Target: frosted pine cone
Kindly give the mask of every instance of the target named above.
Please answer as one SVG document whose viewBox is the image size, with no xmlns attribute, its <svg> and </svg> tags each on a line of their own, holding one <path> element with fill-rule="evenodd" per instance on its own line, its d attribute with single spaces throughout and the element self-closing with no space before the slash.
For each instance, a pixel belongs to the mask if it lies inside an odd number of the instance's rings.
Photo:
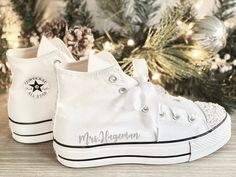
<svg viewBox="0 0 236 177">
<path fill-rule="evenodd" d="M 66 35 L 66 42 L 69 49 L 73 55 L 77 58 L 87 55 L 88 51 L 93 47 L 94 38 L 92 32 L 90 28 L 78 26 L 76 26 L 74 27 L 69 29 Z"/>
<path fill-rule="evenodd" d="M 45 36 L 49 38 L 57 37 L 63 40 L 64 37 L 66 32 L 67 25 L 66 21 L 62 20 L 54 20 L 50 22 L 48 22 L 42 27 L 42 31 Z"/>
</svg>

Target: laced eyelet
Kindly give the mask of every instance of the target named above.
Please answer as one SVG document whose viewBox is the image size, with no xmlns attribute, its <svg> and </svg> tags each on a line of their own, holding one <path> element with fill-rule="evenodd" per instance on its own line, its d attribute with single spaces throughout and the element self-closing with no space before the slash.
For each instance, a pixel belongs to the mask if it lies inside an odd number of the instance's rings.
<svg viewBox="0 0 236 177">
<path fill-rule="evenodd" d="M 126 88 L 120 88 L 119 91 L 120 94 L 124 94 L 127 90 Z"/>
<path fill-rule="evenodd" d="M 165 114 L 164 112 L 160 112 L 159 114 L 162 118 Z"/>
<path fill-rule="evenodd" d="M 173 118 L 174 120 L 178 120 L 180 117 L 181 116 L 177 114 L 173 114 Z"/>
<path fill-rule="evenodd" d="M 188 115 L 188 121 L 191 123 L 195 121 L 196 120 L 195 116 L 191 115 L 193 116 Z"/>
<path fill-rule="evenodd" d="M 111 77 L 110 75 L 108 79 L 110 83 L 115 83 L 117 81 L 117 77 L 113 75 L 111 75 Z"/>
<path fill-rule="evenodd" d="M 164 112 L 161 104 L 159 104 L 158 107 L 159 112 L 159 116 L 163 117 L 165 114 L 165 112 Z"/>
<path fill-rule="evenodd" d="M 57 59 L 57 60 L 54 61 L 53 64 L 56 65 L 63 63 L 61 61 Z"/>
<path fill-rule="evenodd" d="M 149 107 L 148 106 L 144 106 L 142 109 L 142 112 L 147 113 L 149 111 Z"/>
<path fill-rule="evenodd" d="M 178 120 L 180 117 L 180 115 L 176 114 L 170 109 L 171 114 L 173 119 L 176 120 Z"/>
</svg>

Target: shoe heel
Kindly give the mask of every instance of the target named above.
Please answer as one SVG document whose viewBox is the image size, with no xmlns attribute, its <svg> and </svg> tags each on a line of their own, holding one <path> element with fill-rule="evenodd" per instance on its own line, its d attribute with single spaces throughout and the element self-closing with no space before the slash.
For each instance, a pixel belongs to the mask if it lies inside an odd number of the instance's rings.
<svg viewBox="0 0 236 177">
<path fill-rule="evenodd" d="M 12 134 L 12 136 L 17 142 L 29 144 L 33 143 L 37 143 L 49 141 L 53 139 L 52 124 L 52 120 L 50 119 L 42 121 L 28 123 L 18 122 L 15 121 L 10 118 L 9 119 L 9 124 Z"/>
</svg>

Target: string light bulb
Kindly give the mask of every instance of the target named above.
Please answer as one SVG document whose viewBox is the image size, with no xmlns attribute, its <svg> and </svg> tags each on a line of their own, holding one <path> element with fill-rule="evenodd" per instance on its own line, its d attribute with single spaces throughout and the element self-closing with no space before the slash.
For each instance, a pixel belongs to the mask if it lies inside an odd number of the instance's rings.
<svg viewBox="0 0 236 177">
<path fill-rule="evenodd" d="M 192 29 L 194 27 L 195 23 L 189 23 L 188 25 L 188 29 Z"/>
<path fill-rule="evenodd" d="M 189 36 L 193 34 L 193 32 L 192 28 L 194 27 L 194 23 L 190 23 L 187 25 L 186 32 L 187 30 L 186 35 Z"/>
<path fill-rule="evenodd" d="M 129 39 L 127 42 L 127 45 L 130 46 L 134 46 L 135 43 L 133 39 Z"/>
<path fill-rule="evenodd" d="M 106 50 L 110 50 L 111 48 L 111 43 L 108 41 L 107 41 L 103 44 L 103 48 Z"/>
<path fill-rule="evenodd" d="M 178 26 L 182 25 L 184 23 L 180 20 L 178 20 L 177 23 Z"/>
<path fill-rule="evenodd" d="M 152 80 L 156 81 L 160 81 L 161 79 L 161 74 L 159 73 L 154 73 L 152 76 Z"/>
<path fill-rule="evenodd" d="M 188 30 L 187 33 L 188 37 L 189 36 L 193 34 L 193 31 L 192 30 Z"/>
<path fill-rule="evenodd" d="M 203 1 L 202 0 L 198 2 L 195 4 L 195 9 L 199 10 L 201 8 Z"/>
<path fill-rule="evenodd" d="M 233 62 L 233 66 L 236 66 L 236 59 L 234 59 Z"/>
<path fill-rule="evenodd" d="M 192 50 L 192 56 L 195 58 L 199 57 L 202 53 L 202 51 L 200 50 Z"/>
<path fill-rule="evenodd" d="M 226 21 L 225 20 L 224 25 L 228 28 L 233 28 L 234 26 L 234 24 L 232 22 Z"/>
</svg>

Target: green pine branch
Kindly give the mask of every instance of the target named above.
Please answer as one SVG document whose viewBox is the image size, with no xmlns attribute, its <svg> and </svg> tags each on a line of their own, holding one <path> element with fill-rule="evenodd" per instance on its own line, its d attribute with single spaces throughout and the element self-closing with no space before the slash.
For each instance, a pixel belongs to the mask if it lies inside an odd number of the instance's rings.
<svg viewBox="0 0 236 177">
<path fill-rule="evenodd" d="M 214 12 L 213 13 L 214 15 L 220 19 L 220 20 L 225 21 L 231 18 L 235 15 L 234 12 L 234 8 L 236 5 L 236 0 L 215 0 L 216 8 Z"/>
<path fill-rule="evenodd" d="M 160 5 L 154 0 L 136 0 L 131 1 L 127 0 L 125 3 L 126 13 L 125 18 L 128 18 L 128 21 L 132 23 L 134 25 L 138 25 L 142 27 L 142 26 L 147 25 L 148 21 L 157 13 L 160 8 Z M 131 3 L 131 8 L 130 6 Z M 141 28 L 140 30 L 142 30 Z"/>
<path fill-rule="evenodd" d="M 199 96 L 203 97 L 204 99 L 212 102 L 216 102 L 228 109 L 230 112 L 231 108 L 236 109 L 236 68 L 235 68 L 227 72 L 223 73 L 221 73 L 212 71 L 208 71 L 206 77 L 202 79 L 198 86 L 200 87 L 198 95 Z"/>
<path fill-rule="evenodd" d="M 133 30 L 131 24 L 128 22 L 129 21 L 124 19 L 124 4 L 125 0 L 111 0 L 113 1 L 107 0 L 101 0 L 96 2 L 99 8 L 103 11 L 105 17 L 104 18 L 102 22 L 104 25 L 104 29 L 106 33 L 107 31 L 108 25 L 108 21 L 110 21 L 111 19 L 112 22 L 120 27 L 120 33 L 123 34 L 128 35 L 126 34 L 131 34 Z M 112 29 L 111 28 L 109 32 L 116 32 Z"/>
<path fill-rule="evenodd" d="M 77 25 L 86 26 L 91 28 L 93 27 L 92 16 L 88 10 L 87 5 L 87 4 L 86 0 L 67 0 L 66 3 L 65 14 L 64 18 L 67 20 L 69 27 Z"/>
<path fill-rule="evenodd" d="M 5 20 L 3 16 L 2 18 L 0 14 L 0 17 L 0 49 L 0 93 L 1 93 L 5 92 L 8 87 L 10 83 L 10 71 L 7 65 L 6 52 L 8 48 L 8 44 L 6 39 L 3 37 L 4 33 L 3 28 L 5 24 Z"/>
<path fill-rule="evenodd" d="M 21 22 L 22 20 L 22 24 L 21 29 L 22 27 L 21 36 L 25 46 L 30 46 L 32 45 L 30 39 L 31 37 L 35 35 L 40 36 L 40 33 L 38 29 L 41 24 L 42 24 L 42 20 L 45 10 L 45 9 L 43 6 L 44 1 L 32 0 L 11 0 L 12 5 L 14 10 L 20 18 Z"/>
<path fill-rule="evenodd" d="M 110 20 L 114 23 L 118 25 L 121 29 L 117 32 L 122 36 L 133 38 L 137 36 L 138 34 L 141 38 L 143 33 L 147 27 L 147 24 L 151 17 L 158 11 L 160 7 L 156 2 L 155 0 L 111 0 L 113 1 L 107 0 L 99 0 L 101 1 L 97 1 L 97 3 L 100 8 L 103 12 L 106 17 L 105 21 L 109 21 Z"/>
<path fill-rule="evenodd" d="M 134 58 L 145 58 L 149 65 L 149 70 L 152 76 L 153 75 L 158 72 L 170 78 L 180 80 L 185 78 L 196 77 L 203 77 L 199 73 L 200 67 L 197 66 L 202 63 L 209 58 L 209 54 L 205 51 L 201 51 L 200 55 L 197 60 L 192 54 L 192 50 L 197 50 L 196 46 L 187 45 L 187 44 L 183 42 L 179 42 L 179 39 L 183 36 L 182 30 L 178 27 L 177 22 L 182 20 L 182 23 L 188 23 L 189 21 L 188 15 L 193 11 L 192 4 L 187 1 L 183 1 L 177 6 L 173 8 L 168 8 L 159 23 L 149 30 L 149 33 L 143 47 L 139 48 L 132 52 L 130 56 L 122 61 L 122 66 L 126 72 L 131 73 L 131 63 Z"/>
<path fill-rule="evenodd" d="M 177 23 L 179 21 L 185 23 L 191 20 L 193 15 L 194 11 L 192 8 L 192 4 L 188 1 L 184 1 L 181 3 L 176 7 L 171 8 L 167 8 L 167 9 L 160 21 L 159 24 L 155 25 L 154 27 L 150 29 L 149 35 L 145 43 L 145 47 L 149 48 L 153 48 L 160 49 L 171 44 L 172 42 L 177 40 L 182 34 L 181 30 L 178 28 Z"/>
<path fill-rule="evenodd" d="M 229 71 L 225 73 L 220 73 L 216 71 L 214 72 L 208 72 L 208 76 L 206 79 L 205 83 L 203 83 L 206 87 L 202 87 L 198 90 L 202 93 L 198 95 L 203 95 L 206 99 L 210 99 L 213 101 L 217 102 L 222 105 L 228 109 L 232 108 L 236 109 L 236 68 L 234 65 L 232 69 L 232 70 Z M 234 11 L 234 9 L 236 5 L 236 0 L 216 0 L 217 8 L 214 13 L 217 17 L 223 21 L 225 21 L 235 16 Z M 231 59 L 226 62 L 232 62 L 236 57 L 235 45 L 236 43 L 236 29 L 234 28 L 232 29 L 228 29 L 228 36 L 226 46 L 219 53 L 222 58 L 225 54 L 230 54 L 231 58 Z M 205 91 L 208 90 L 207 92 Z"/>
<path fill-rule="evenodd" d="M 224 48 L 218 53 L 222 56 L 227 53 L 228 54 L 230 54 L 232 58 L 236 58 L 236 52 L 235 48 L 236 40 L 236 29 L 230 29 L 232 30 L 228 30 L 228 35 L 226 44 L 225 48 Z"/>
</svg>

